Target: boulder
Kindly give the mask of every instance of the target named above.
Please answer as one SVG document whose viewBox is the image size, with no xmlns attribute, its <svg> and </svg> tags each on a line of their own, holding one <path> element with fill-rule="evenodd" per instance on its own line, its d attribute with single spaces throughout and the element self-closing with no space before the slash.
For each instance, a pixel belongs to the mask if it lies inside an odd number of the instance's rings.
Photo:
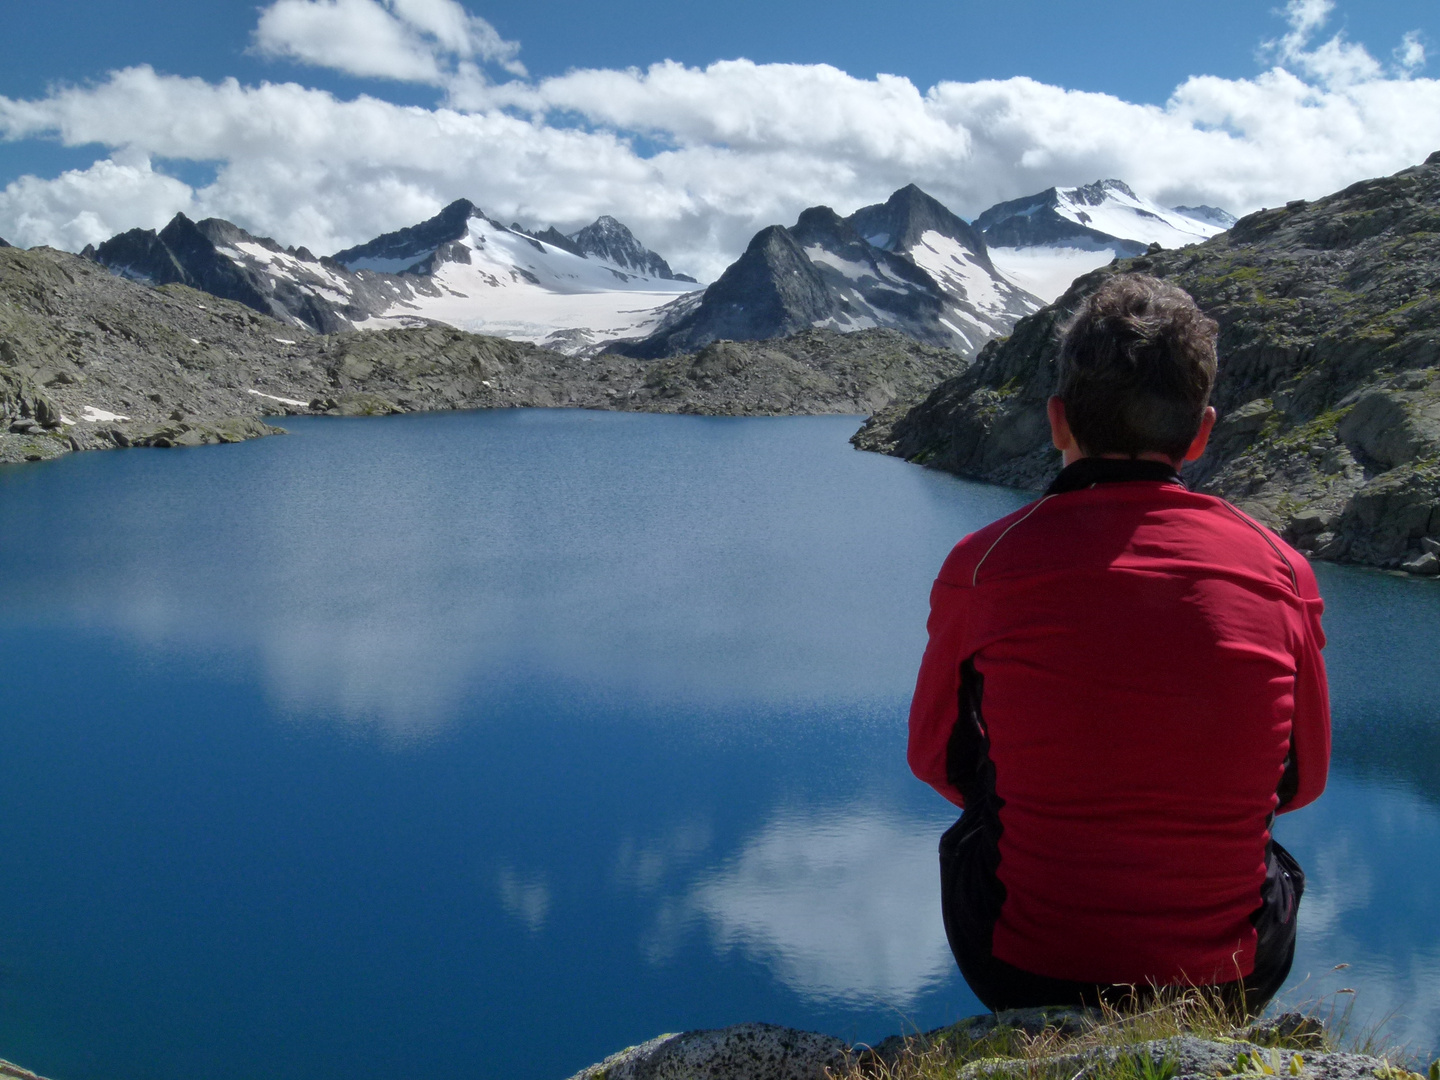
<svg viewBox="0 0 1440 1080">
<path fill-rule="evenodd" d="M 16 426 L 48 428 L 58 427 L 61 423 L 61 412 L 40 389 L 28 375 L 9 367 L 0 367 L 0 422 L 8 429 Z"/>
<path fill-rule="evenodd" d="M 701 1030 L 662 1036 L 620 1052 L 576 1074 L 571 1080 L 825 1080 L 827 1069 L 839 1069 L 846 1062 L 849 1047 L 839 1038 L 762 1023 L 748 1023 L 717 1030 Z"/>
<path fill-rule="evenodd" d="M 1440 556 L 1433 552 L 1425 552 L 1401 564 L 1401 569 L 1409 573 L 1424 576 L 1434 576 L 1440 573 Z"/>
</svg>

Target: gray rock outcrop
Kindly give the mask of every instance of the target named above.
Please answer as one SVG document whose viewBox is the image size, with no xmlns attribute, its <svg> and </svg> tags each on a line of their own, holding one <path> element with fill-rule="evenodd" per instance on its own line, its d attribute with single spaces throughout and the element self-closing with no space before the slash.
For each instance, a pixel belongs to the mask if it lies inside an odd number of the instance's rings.
<svg viewBox="0 0 1440 1080">
<path fill-rule="evenodd" d="M 1373 1056 L 1330 1050 L 1324 1025 L 1309 1016 L 1289 1012 L 1233 1031 L 1148 1038 L 1132 1033 L 1125 1018 L 1082 1009 L 1046 1008 L 983 1014 L 920 1035 L 891 1037 L 873 1047 L 849 1046 L 834 1037 L 764 1024 L 748 1024 L 662 1036 L 613 1055 L 575 1074 L 570 1080 L 818 1080 L 823 1077 L 921 1075 L 901 1062 L 906 1055 L 940 1053 L 922 1075 L 949 1075 L 961 1080 L 1026 1080 L 1033 1077 L 1161 1076 L 1181 1080 L 1213 1080 L 1217 1077 L 1291 1076 L 1304 1080 L 1425 1080 L 1405 1068 Z"/>
<path fill-rule="evenodd" d="M 849 1048 L 842 1040 L 824 1035 L 761 1023 L 746 1023 L 719 1030 L 705 1030 L 665 1035 L 618 1053 L 576 1074 L 570 1080 L 826 1080 L 826 1069 L 837 1069 L 845 1064 Z"/>
</svg>

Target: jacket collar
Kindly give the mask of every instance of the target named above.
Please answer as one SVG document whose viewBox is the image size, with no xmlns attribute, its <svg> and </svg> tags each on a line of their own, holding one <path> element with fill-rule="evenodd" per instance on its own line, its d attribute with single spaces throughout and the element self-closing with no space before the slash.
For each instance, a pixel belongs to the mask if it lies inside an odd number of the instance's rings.
<svg viewBox="0 0 1440 1080">
<path fill-rule="evenodd" d="M 1055 495 L 1088 488 L 1100 483 L 1133 482 L 1137 481 L 1167 483 L 1185 486 L 1177 471 L 1168 463 L 1142 459 L 1125 459 L 1085 457 L 1064 468 L 1047 490 L 1046 495 Z"/>
</svg>

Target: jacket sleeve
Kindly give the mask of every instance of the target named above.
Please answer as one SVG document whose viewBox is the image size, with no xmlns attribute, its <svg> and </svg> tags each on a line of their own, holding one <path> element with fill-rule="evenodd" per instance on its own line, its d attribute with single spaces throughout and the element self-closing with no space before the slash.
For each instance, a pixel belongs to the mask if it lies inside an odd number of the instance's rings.
<svg viewBox="0 0 1440 1080">
<path fill-rule="evenodd" d="M 1297 660 L 1294 713 L 1292 723 L 1291 749 L 1297 774 L 1294 794 L 1278 812 L 1292 811 L 1315 801 L 1326 787 L 1331 749 L 1331 728 L 1326 671 L 1322 654 L 1326 639 L 1321 625 L 1323 604 L 1313 577 L 1307 565 L 1301 577 L 1304 629 Z"/>
<path fill-rule="evenodd" d="M 965 806 L 961 794 L 949 780 L 947 766 L 948 745 L 959 713 L 960 671 L 968 602 L 971 590 L 952 584 L 943 569 L 931 592 L 931 608 L 928 624 L 929 639 L 921 664 L 909 717 L 908 762 L 914 774 L 957 806 Z"/>
</svg>

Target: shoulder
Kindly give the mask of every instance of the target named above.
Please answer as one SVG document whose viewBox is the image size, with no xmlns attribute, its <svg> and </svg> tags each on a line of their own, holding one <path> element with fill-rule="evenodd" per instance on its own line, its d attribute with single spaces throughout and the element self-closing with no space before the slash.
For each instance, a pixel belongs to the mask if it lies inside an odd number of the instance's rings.
<svg viewBox="0 0 1440 1080">
<path fill-rule="evenodd" d="M 1230 502 L 1216 496 L 1191 492 L 1188 497 L 1206 511 L 1221 532 L 1227 534 L 1231 549 L 1245 552 L 1251 565 L 1267 562 L 1279 584 L 1287 585 L 1304 600 L 1317 600 L 1320 594 L 1315 574 L 1306 556 L 1293 547 L 1277 532 Z"/>
<path fill-rule="evenodd" d="M 969 587 L 974 584 L 977 571 L 989 555 L 1005 537 L 1033 516 L 1052 496 L 1043 496 L 1013 512 L 966 536 L 953 548 L 942 567 L 937 581 L 960 587 Z"/>
</svg>

